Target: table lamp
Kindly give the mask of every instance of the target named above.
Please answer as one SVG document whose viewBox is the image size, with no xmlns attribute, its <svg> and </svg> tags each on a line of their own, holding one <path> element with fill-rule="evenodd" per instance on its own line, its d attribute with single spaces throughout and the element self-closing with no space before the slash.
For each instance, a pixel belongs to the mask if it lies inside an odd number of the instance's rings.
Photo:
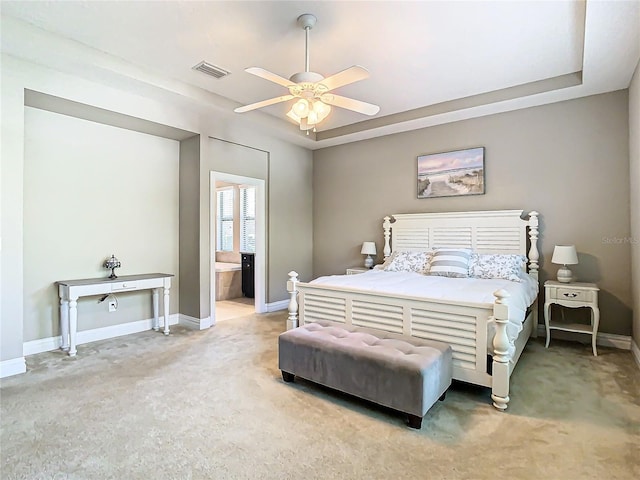
<svg viewBox="0 0 640 480">
<path fill-rule="evenodd" d="M 575 245 L 558 245 L 555 246 L 552 258 L 552 263 L 563 265 L 557 272 L 557 281 L 564 283 L 570 283 L 573 279 L 571 270 L 566 266 L 569 265 L 578 264 L 578 260 Z"/>
<path fill-rule="evenodd" d="M 112 254 L 110 258 L 109 258 L 104 262 L 103 267 L 107 269 L 111 269 L 111 275 L 107 278 L 112 279 L 116 279 L 117 277 L 115 273 L 114 272 L 115 268 L 117 268 L 121 267 L 121 262 Z"/>
<path fill-rule="evenodd" d="M 362 254 L 367 256 L 364 263 L 365 268 L 373 268 L 373 260 L 371 255 L 376 255 L 376 247 L 374 242 L 363 242 L 361 253 Z"/>
</svg>

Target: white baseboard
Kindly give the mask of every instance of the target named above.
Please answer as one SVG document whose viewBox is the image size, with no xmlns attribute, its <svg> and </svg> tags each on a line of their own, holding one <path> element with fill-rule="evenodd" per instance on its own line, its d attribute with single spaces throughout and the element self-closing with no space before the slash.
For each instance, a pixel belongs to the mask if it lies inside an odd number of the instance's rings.
<svg viewBox="0 0 640 480">
<path fill-rule="evenodd" d="M 640 348 L 636 342 L 632 339 L 631 344 L 631 351 L 638 367 L 640 370 Z"/>
<path fill-rule="evenodd" d="M 284 300 L 275 302 L 269 303 L 267 303 L 266 306 L 267 312 L 273 312 L 287 309 L 289 304 L 289 300 Z"/>
<path fill-rule="evenodd" d="M 631 337 L 628 335 L 620 335 L 613 333 L 602 333 L 598 332 L 598 336 L 596 338 L 596 344 L 605 347 L 619 348 L 621 350 L 631 350 Z M 555 329 L 551 335 L 551 342 L 555 338 L 563 340 L 578 340 L 589 343 L 591 342 L 591 336 L 579 333 L 565 332 Z M 544 338 L 547 334 L 544 325 L 540 324 L 538 327 L 538 336 Z"/>
<path fill-rule="evenodd" d="M 631 346 L 631 337 L 629 336 L 615 334 L 603 333 L 598 333 L 596 341 L 596 344 L 607 347 L 611 347 L 626 350 L 630 350 Z"/>
<path fill-rule="evenodd" d="M 179 314 L 179 324 L 184 325 L 184 326 L 198 330 L 203 330 L 208 328 L 212 326 L 212 323 L 210 317 L 208 317 L 201 319 L 182 314 Z"/>
<path fill-rule="evenodd" d="M 3 378 L 19 374 L 26 373 L 26 362 L 24 357 L 25 356 L 7 360 L 0 362 L 0 378 Z"/>
<path fill-rule="evenodd" d="M 602 333 L 598 332 L 596 340 L 596 344 L 600 346 L 616 348 L 626 350 L 631 350 L 632 339 L 631 336 L 620 335 L 616 334 Z M 552 334 L 552 340 L 555 338 L 566 340 L 575 340 L 588 341 L 590 344 L 590 335 L 554 330 Z M 541 324 L 538 327 L 538 337 L 546 337 L 545 325 Z"/>
<path fill-rule="evenodd" d="M 80 331 L 77 332 L 76 343 L 78 345 L 111 338 L 149 330 L 152 328 L 153 319 L 143 320 L 88 330 Z M 23 355 L 30 355 L 58 349 L 61 344 L 61 336 L 56 336 L 25 342 L 23 345 Z M 173 325 L 178 324 L 178 314 L 173 314 L 169 316 L 169 325 Z M 160 326 L 164 328 L 164 318 L 160 316 Z"/>
</svg>

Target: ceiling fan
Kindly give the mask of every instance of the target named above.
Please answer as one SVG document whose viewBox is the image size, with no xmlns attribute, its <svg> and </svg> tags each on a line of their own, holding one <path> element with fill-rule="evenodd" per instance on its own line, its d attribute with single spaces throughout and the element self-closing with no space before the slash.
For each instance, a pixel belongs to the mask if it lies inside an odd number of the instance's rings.
<svg viewBox="0 0 640 480">
<path fill-rule="evenodd" d="M 288 79 L 258 67 L 251 67 L 244 70 L 249 73 L 278 84 L 288 89 L 289 94 L 250 104 L 234 109 L 235 113 L 242 113 L 294 99 L 298 99 L 286 115 L 300 125 L 300 129 L 308 131 L 312 129 L 328 116 L 333 106 L 350 110 L 370 116 L 379 113 L 380 107 L 376 105 L 330 93 L 334 89 L 368 78 L 369 73 L 363 66 L 355 65 L 326 78 L 320 74 L 309 71 L 309 31 L 316 24 L 317 20 L 313 14 L 303 14 L 298 17 L 297 22 L 305 31 L 305 71 L 293 75 Z"/>
</svg>

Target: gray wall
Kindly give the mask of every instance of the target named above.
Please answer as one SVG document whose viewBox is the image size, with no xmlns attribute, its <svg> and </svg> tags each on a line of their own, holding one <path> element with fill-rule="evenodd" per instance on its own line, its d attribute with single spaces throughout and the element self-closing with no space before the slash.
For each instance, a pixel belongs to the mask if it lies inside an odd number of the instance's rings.
<svg viewBox="0 0 640 480">
<path fill-rule="evenodd" d="M 266 218 L 267 237 L 266 242 L 267 255 L 266 272 L 266 302 L 271 303 L 287 299 L 286 285 L 287 273 L 292 269 L 299 269 L 305 278 L 310 279 L 312 268 L 312 171 L 312 154 L 309 150 L 255 134 L 254 138 L 241 144 L 213 138 L 207 139 L 206 152 L 203 156 L 200 171 L 201 227 L 201 253 L 200 268 L 202 273 L 209 266 L 209 223 L 212 216 L 209 210 L 209 171 L 215 171 L 265 180 L 267 213 Z M 209 274 L 201 273 L 200 295 L 202 312 L 209 312 Z"/>
<path fill-rule="evenodd" d="M 180 142 L 179 189 L 179 266 L 180 288 L 179 292 L 180 306 L 180 313 L 200 320 L 199 295 L 199 280 L 200 276 L 199 259 L 199 237 L 200 201 L 197 187 L 199 179 L 200 157 L 200 134 Z"/>
<path fill-rule="evenodd" d="M 178 274 L 178 183 L 179 145 L 177 141 L 109 126 L 33 108 L 25 107 L 24 194 L 24 342 L 59 335 L 58 294 L 54 281 L 81 278 L 105 277 L 109 274 L 101 265 L 110 254 L 115 254 L 123 266 L 115 271 L 118 276 L 154 272 Z M 78 330 L 85 330 L 152 318 L 150 291 L 118 293 L 118 311 L 109 314 L 107 302 L 98 303 L 95 297 L 81 298 L 78 303 L 79 315 Z M 177 276 L 173 281 L 171 293 L 171 313 L 178 313 L 178 294 L 179 282 Z"/>
<path fill-rule="evenodd" d="M 629 136 L 630 158 L 631 218 L 631 242 L 633 305 L 633 337 L 636 347 L 636 354 L 640 355 L 640 62 L 635 71 L 629 90 Z M 640 356 L 637 359 L 640 364 Z"/>
<path fill-rule="evenodd" d="M 626 90 L 607 94 L 457 122 L 314 151 L 314 275 L 344 273 L 345 267 L 363 264 L 360 248 L 363 241 L 375 241 L 379 250 L 378 261 L 382 260 L 382 218 L 386 215 L 400 213 L 508 209 L 536 210 L 540 212 L 541 282 L 556 276 L 557 266 L 549 262 L 555 244 L 575 243 L 579 254 L 579 264 L 572 269 L 580 281 L 597 282 L 600 288 L 601 331 L 627 335 L 631 334 L 630 246 L 617 241 L 630 235 L 629 188 L 628 97 Z M 416 199 L 416 156 L 461 149 L 484 145 L 486 194 L 478 196 Z"/>
<path fill-rule="evenodd" d="M 200 269 L 201 273 L 200 294 L 200 307 L 204 317 L 210 314 L 210 294 L 211 282 L 209 270 L 211 261 L 215 258 L 215 250 L 211 250 L 212 242 L 210 238 L 211 221 L 215 214 L 210 210 L 210 172 L 214 171 L 265 180 L 266 188 L 266 197 L 268 198 L 270 189 L 268 180 L 269 174 L 269 156 L 268 152 L 255 148 L 217 139 L 209 138 L 206 145 L 206 150 L 201 161 L 199 185 L 201 210 L 200 215 Z M 267 226 L 268 224 L 269 210 L 267 206 Z M 268 301 L 268 279 L 266 300 Z M 267 262 L 267 280 L 268 278 L 268 260 Z"/>
<path fill-rule="evenodd" d="M 32 328 L 23 313 L 30 300 L 24 273 L 29 271 L 29 247 L 23 231 L 32 229 L 31 221 L 22 214 L 32 184 L 23 177 L 29 161 L 25 156 L 25 145 L 30 134 L 25 128 L 25 89 L 139 119 L 169 128 L 182 142 L 154 137 L 164 145 L 172 145 L 173 170 L 171 174 L 171 208 L 167 210 L 174 224 L 153 234 L 175 243 L 172 252 L 161 257 L 173 263 L 169 266 L 157 261 L 147 270 L 182 270 L 191 286 L 172 288 L 172 294 L 182 293 L 185 300 L 179 307 L 187 315 L 201 319 L 209 316 L 209 270 L 199 269 L 209 245 L 209 196 L 204 200 L 198 185 L 204 159 L 210 159 L 210 137 L 216 136 L 268 152 L 271 167 L 268 173 L 269 210 L 268 302 L 286 300 L 287 271 L 295 267 L 310 278 L 312 269 L 312 152 L 276 138 L 268 132 L 269 122 L 255 122 L 252 116 L 242 116 L 216 110 L 206 103 L 165 102 L 166 96 L 158 95 L 160 102 L 152 95 L 142 96 L 43 67 L 2 54 L 0 58 L 2 67 L 0 140 L 1 158 L 0 236 L 2 243 L 0 256 L 0 373 L 8 375 L 24 371 L 23 345 L 34 336 L 45 338 L 56 330 L 57 299 L 40 301 L 49 316 L 44 329 Z M 152 166 L 142 170 L 135 164 L 139 158 L 142 165 L 150 161 L 143 150 L 136 158 L 128 157 L 132 172 L 152 184 L 157 178 Z M 90 276 L 101 272 L 94 262 L 89 273 L 57 271 L 54 280 Z M 111 253 L 111 246 L 101 246 L 99 236 L 90 235 L 85 247 L 105 255 Z M 72 129 L 59 136 L 71 153 L 80 141 Z M 67 227 L 61 223 L 55 225 L 41 240 L 53 244 L 58 242 L 57 234 Z M 48 178 L 51 183 L 64 180 L 70 174 L 63 164 Z M 102 156 L 103 161 L 95 169 L 95 177 L 109 176 L 111 164 Z M 132 272 L 141 270 L 131 261 L 132 255 L 114 250 Z M 147 316 L 150 300 L 140 297 L 141 316 Z M 89 196 L 94 193 L 82 180 L 74 184 Z M 136 210 L 118 205 L 118 215 L 133 215 Z M 133 228 L 148 226 L 153 221 L 155 225 L 164 225 L 163 219 L 156 218 Z M 129 135 L 145 135 L 121 129 L 122 136 L 116 143 Z M 110 145 L 101 144 L 99 136 L 92 138 L 107 151 Z M 87 328 L 87 319 L 83 314 L 80 329 Z M 190 132 L 196 136 L 185 140 L 181 135 Z M 129 170 L 129 165 L 118 164 L 118 170 Z M 178 306 L 177 295 L 172 304 L 172 313 Z M 252 176 L 255 172 L 241 170 L 241 175 Z M 114 314 L 107 314 L 105 320 L 115 320 Z M 163 201 L 157 215 L 162 216 Z"/>
</svg>

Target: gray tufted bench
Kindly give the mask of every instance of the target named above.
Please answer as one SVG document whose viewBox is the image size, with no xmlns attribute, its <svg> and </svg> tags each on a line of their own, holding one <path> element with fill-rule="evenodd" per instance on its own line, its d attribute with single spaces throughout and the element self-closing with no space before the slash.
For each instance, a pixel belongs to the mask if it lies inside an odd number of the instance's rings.
<svg viewBox="0 0 640 480">
<path fill-rule="evenodd" d="M 452 379 L 452 350 L 448 344 L 376 330 L 345 326 L 344 324 L 326 321 L 317 321 L 282 333 L 279 337 L 279 365 L 284 381 L 291 383 L 296 375 L 316 383 L 407 413 L 410 427 L 419 429 L 424 415 L 438 399 L 443 399 Z"/>
</svg>

